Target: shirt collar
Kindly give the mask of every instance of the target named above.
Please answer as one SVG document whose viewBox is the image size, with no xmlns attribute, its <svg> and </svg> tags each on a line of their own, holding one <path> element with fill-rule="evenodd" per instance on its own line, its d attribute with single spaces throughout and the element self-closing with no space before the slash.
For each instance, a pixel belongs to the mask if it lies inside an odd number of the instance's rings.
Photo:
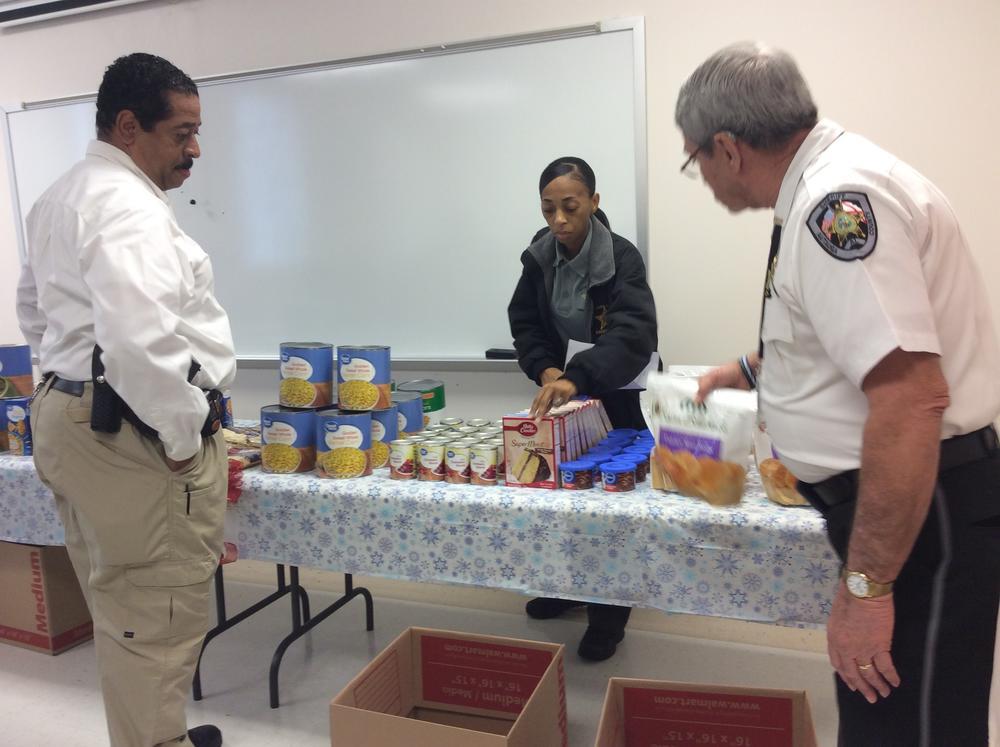
<svg viewBox="0 0 1000 747">
<path fill-rule="evenodd" d="M 774 215 L 776 223 L 783 224 L 787 218 L 799 183 L 806 169 L 815 158 L 845 132 L 844 128 L 829 119 L 822 119 L 813 128 L 798 149 L 783 178 L 776 203 Z"/>
<path fill-rule="evenodd" d="M 593 234 L 593 218 L 591 218 L 586 239 L 577 255 L 571 259 L 567 258 L 564 253 L 564 248 L 557 240 L 556 249 L 553 265 L 557 268 L 565 264 L 568 268 L 572 270 L 581 277 L 586 277 L 589 266 L 589 257 Z"/>
<path fill-rule="evenodd" d="M 138 166 L 129 155 L 119 148 L 109 143 L 99 140 L 94 140 L 89 143 L 87 150 L 87 155 L 101 158 L 119 164 L 133 173 L 151 189 L 158 199 L 169 205 L 169 200 L 165 192 L 158 187 Z"/>
</svg>

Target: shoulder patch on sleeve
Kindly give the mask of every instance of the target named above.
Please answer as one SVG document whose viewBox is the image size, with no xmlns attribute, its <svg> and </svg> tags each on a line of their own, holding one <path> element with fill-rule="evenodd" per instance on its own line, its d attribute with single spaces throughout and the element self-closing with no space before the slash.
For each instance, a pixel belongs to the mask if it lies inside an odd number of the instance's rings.
<svg viewBox="0 0 1000 747">
<path fill-rule="evenodd" d="M 868 196 L 860 192 L 837 192 L 826 195 L 811 212 L 807 219 L 807 225 L 810 231 L 823 250 L 838 260 L 844 261 L 863 260 L 874 252 L 877 240 L 877 230 L 875 218 Z"/>
</svg>

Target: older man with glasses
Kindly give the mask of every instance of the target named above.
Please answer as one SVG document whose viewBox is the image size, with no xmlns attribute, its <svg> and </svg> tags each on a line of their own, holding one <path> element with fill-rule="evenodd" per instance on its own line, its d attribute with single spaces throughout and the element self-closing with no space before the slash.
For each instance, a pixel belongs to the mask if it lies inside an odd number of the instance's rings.
<svg viewBox="0 0 1000 747">
<path fill-rule="evenodd" d="M 760 415 L 784 464 L 798 477 L 800 490 L 826 518 L 828 537 L 845 565 L 827 626 L 830 659 L 836 670 L 841 746 L 986 745 L 987 713 L 1000 588 L 1000 455 L 994 421 L 1000 413 L 1000 352 L 985 289 L 951 207 L 940 191 L 912 168 L 870 142 L 819 116 L 806 84 L 790 55 L 758 44 L 736 44 L 715 53 L 682 86 L 675 111 L 688 159 L 680 171 L 695 177 L 695 166 L 718 200 L 734 213 L 751 208 L 773 209 L 775 221 L 763 288 L 761 333 L 756 350 L 702 377 L 699 399 L 720 386 L 758 390 Z"/>
</svg>

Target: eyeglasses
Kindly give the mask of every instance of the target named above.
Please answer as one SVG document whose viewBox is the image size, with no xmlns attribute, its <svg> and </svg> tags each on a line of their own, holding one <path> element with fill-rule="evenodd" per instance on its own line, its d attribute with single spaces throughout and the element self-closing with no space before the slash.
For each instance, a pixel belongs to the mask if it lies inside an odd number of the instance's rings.
<svg viewBox="0 0 1000 747">
<path fill-rule="evenodd" d="M 688 157 L 680 168 L 680 173 L 692 179 L 696 179 L 698 175 L 698 171 L 696 159 L 703 146 L 698 146 Z"/>
</svg>

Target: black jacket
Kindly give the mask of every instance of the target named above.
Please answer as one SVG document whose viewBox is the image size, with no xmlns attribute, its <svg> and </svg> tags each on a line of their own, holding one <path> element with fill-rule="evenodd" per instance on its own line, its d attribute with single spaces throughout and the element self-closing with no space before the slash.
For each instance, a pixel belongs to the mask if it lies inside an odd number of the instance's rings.
<svg viewBox="0 0 1000 747">
<path fill-rule="evenodd" d="M 657 324 L 654 300 L 646 279 L 645 265 L 639 252 L 627 239 L 595 225 L 594 230 L 610 233 L 611 251 L 591 259 L 589 301 L 592 314 L 591 337 L 594 347 L 576 355 L 565 370 L 563 377 L 573 382 L 579 393 L 602 399 L 615 427 L 645 427 L 638 400 L 638 390 L 618 390 L 637 376 L 649 362 L 650 355 L 657 349 Z M 552 318 L 551 306 L 556 240 L 547 228 L 539 231 L 521 257 L 523 271 L 508 308 L 509 321 L 519 364 L 528 377 L 538 383 L 544 370 L 553 367 L 564 370 L 566 348 Z"/>
</svg>

